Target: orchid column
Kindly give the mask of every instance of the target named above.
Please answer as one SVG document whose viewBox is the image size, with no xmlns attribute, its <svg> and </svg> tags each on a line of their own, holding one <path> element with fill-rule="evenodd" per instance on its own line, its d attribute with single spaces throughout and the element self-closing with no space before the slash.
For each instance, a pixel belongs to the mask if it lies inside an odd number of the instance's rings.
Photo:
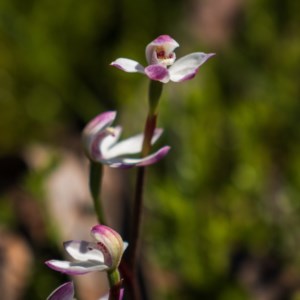
<svg viewBox="0 0 300 300">
<path fill-rule="evenodd" d="M 200 66 L 207 60 L 215 54 L 212 53 L 208 54 L 201 52 L 192 53 L 185 56 L 176 61 L 176 55 L 174 51 L 179 45 L 174 39 L 167 35 L 161 35 L 146 46 L 146 59 L 149 65 L 145 67 L 136 61 L 125 58 L 119 58 L 110 64 L 129 73 L 137 72 L 145 75 L 150 79 L 149 94 L 149 108 L 144 130 L 144 137 L 142 151 L 142 156 L 147 156 L 151 149 L 151 140 L 155 130 L 156 126 L 158 111 L 158 106 L 163 84 L 171 81 L 176 82 L 180 82 L 192 79 L 197 73 Z M 134 275 L 137 259 L 139 234 L 140 230 L 143 200 L 143 192 L 145 173 L 145 167 L 138 169 L 136 185 L 135 202 L 134 207 L 132 233 L 132 237 L 130 241 L 130 264 Z"/>
</svg>

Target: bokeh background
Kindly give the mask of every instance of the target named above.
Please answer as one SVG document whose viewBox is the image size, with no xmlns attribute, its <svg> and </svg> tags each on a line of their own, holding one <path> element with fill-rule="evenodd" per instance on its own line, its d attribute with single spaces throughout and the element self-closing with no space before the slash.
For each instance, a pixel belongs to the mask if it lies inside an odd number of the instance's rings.
<svg viewBox="0 0 300 300">
<path fill-rule="evenodd" d="M 97 1 L 59 0 L 1 0 L 0 5 L 0 265 L 0 291 L 3 300 L 26 299 L 45 299 L 49 292 L 68 278 L 47 268 L 43 263 L 46 259 L 63 257 L 61 241 L 79 235 L 87 237 L 93 216 L 86 186 L 86 163 L 80 145 L 80 131 L 94 115 L 106 110 L 118 109 L 118 122 L 123 124 L 126 137 L 142 130 L 147 110 L 147 79 L 139 74 L 127 74 L 108 66 L 117 57 L 128 57 L 145 63 L 144 50 L 146 45 L 160 34 L 169 34 L 180 43 L 176 57 L 195 51 L 214 52 L 218 54 L 201 67 L 196 78 L 188 82 L 165 85 L 160 106 L 159 125 L 166 130 L 160 144 L 172 145 L 172 151 L 160 164 L 150 168 L 147 184 L 142 253 L 145 287 L 149 299 L 205 299 L 234 300 L 245 299 L 268 300 L 300 299 L 300 83 L 300 1 L 247 0 L 123 0 Z M 135 170 L 114 171 L 106 177 L 104 198 L 115 198 L 106 207 L 112 225 L 127 237 Z M 73 200 L 80 206 L 75 212 L 67 204 Z M 90 292 L 83 292 L 81 298 L 89 299 Z"/>
</svg>

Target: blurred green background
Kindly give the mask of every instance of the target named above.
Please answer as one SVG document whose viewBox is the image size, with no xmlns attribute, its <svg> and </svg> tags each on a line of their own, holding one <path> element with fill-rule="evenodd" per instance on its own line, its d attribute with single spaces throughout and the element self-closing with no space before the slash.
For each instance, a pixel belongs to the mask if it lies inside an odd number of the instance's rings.
<svg viewBox="0 0 300 300">
<path fill-rule="evenodd" d="M 146 114 L 148 81 L 144 76 L 124 73 L 109 66 L 110 62 L 119 57 L 127 57 L 145 63 L 144 50 L 146 45 L 160 34 L 168 34 L 178 41 L 177 57 L 196 51 L 217 52 L 216 56 L 203 65 L 194 80 L 178 84 L 170 83 L 165 85 L 160 106 L 159 125 L 166 130 L 160 143 L 172 146 L 172 152 L 158 165 L 151 168 L 148 180 L 145 210 L 144 244 L 146 265 L 151 265 L 151 274 L 147 274 L 152 299 L 207 299 L 230 300 L 248 299 L 269 300 L 300 299 L 300 118 L 300 1 L 263 0 L 251 1 L 233 0 L 189 1 L 169 0 L 80 1 L 72 0 L 1 0 L 0 5 L 0 193 L 0 228 L 3 233 L 0 248 L 1 277 L 12 271 L 5 269 L 4 235 L 13 234 L 21 237 L 34 256 L 34 263 L 20 294 L 23 299 L 43 299 L 63 279 L 43 265 L 43 260 L 62 255 L 56 241 L 56 234 L 50 225 L 51 221 L 44 208 L 44 182 L 61 161 L 54 156 L 47 165 L 37 171 L 32 171 L 23 156 L 31 144 L 45 145 L 79 153 L 80 133 L 84 125 L 95 115 L 106 110 L 116 109 L 119 113 L 118 121 L 124 126 L 128 135 L 141 131 Z M 31 214 L 46 228 L 39 239 L 30 231 L 30 227 L 22 217 L 25 196 Z"/>
</svg>

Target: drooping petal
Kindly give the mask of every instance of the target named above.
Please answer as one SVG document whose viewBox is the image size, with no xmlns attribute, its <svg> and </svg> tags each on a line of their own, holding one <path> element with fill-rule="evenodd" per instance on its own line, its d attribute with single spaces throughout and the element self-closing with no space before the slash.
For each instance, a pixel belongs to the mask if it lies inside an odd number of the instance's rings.
<svg viewBox="0 0 300 300">
<path fill-rule="evenodd" d="M 74 287 L 73 282 L 68 282 L 63 284 L 56 289 L 48 296 L 47 300 L 73 300 L 74 296 Z"/>
<path fill-rule="evenodd" d="M 101 264 L 105 263 L 104 255 L 103 254 L 99 248 L 96 243 L 92 243 L 85 241 L 66 241 L 68 242 L 64 242 L 64 247 L 71 257 L 79 261 L 90 261 L 97 262 Z"/>
<path fill-rule="evenodd" d="M 110 167 L 115 168 L 123 168 L 123 169 L 135 167 L 139 167 L 146 166 L 154 164 L 160 160 L 169 152 L 170 148 L 169 146 L 165 146 L 153 154 L 145 157 L 143 158 L 123 158 L 119 157 L 117 158 L 113 158 L 107 162 L 107 164 L 108 162 Z"/>
<path fill-rule="evenodd" d="M 102 151 L 102 155 L 105 159 L 109 159 L 120 156 L 128 154 L 134 154 L 138 153 L 142 151 L 142 145 L 144 137 L 144 134 L 138 134 L 127 139 L 120 141 L 122 142 L 117 143 L 109 149 L 106 148 L 106 152 Z M 163 131 L 162 129 L 158 128 L 156 129 L 155 129 L 153 137 L 150 144 L 154 144 L 161 135 Z M 108 139 L 112 139 L 111 135 L 104 138 L 103 144 Z M 101 150 L 103 150 L 102 145 L 101 146 Z"/>
<path fill-rule="evenodd" d="M 163 147 L 153 154 L 146 157 L 142 159 L 141 160 L 140 162 L 135 165 L 137 166 L 146 166 L 154 164 L 159 161 L 164 157 L 165 157 L 171 148 L 172 147 L 166 146 Z M 126 161 L 125 162 L 126 164 Z"/>
<path fill-rule="evenodd" d="M 108 270 L 109 268 L 110 267 L 104 264 L 100 264 L 99 262 L 89 261 L 78 261 L 74 262 L 55 260 L 50 260 L 45 262 L 46 265 L 51 268 L 62 273 L 64 273 L 70 275 L 80 275 L 95 271 L 101 271 Z"/>
<path fill-rule="evenodd" d="M 200 52 L 196 53 L 192 53 L 183 57 L 179 59 L 169 68 L 170 80 L 175 82 L 179 82 L 192 79 L 196 74 L 200 66 L 211 57 L 215 55 L 214 53 L 210 53 L 208 54 Z"/>
<path fill-rule="evenodd" d="M 154 65 L 150 65 L 145 68 L 145 74 L 152 80 L 159 81 L 165 83 L 167 83 L 169 80 L 169 72 L 167 68 L 163 65 L 159 64 L 152 64 Z"/>
<path fill-rule="evenodd" d="M 126 72 L 130 72 L 131 73 L 135 72 L 144 73 L 144 68 L 141 64 L 136 61 L 130 59 L 124 58 L 118 58 L 118 59 L 114 61 L 109 65 L 111 65 Z"/>
<path fill-rule="evenodd" d="M 146 55 L 146 59 L 149 65 L 160 63 L 160 59 L 158 59 L 157 53 L 163 51 L 165 56 L 168 57 L 173 54 L 173 52 L 179 45 L 175 40 L 168 35 L 162 35 L 157 38 L 147 45 L 145 53 Z M 175 60 L 175 53 L 174 56 L 172 60 Z"/>
</svg>

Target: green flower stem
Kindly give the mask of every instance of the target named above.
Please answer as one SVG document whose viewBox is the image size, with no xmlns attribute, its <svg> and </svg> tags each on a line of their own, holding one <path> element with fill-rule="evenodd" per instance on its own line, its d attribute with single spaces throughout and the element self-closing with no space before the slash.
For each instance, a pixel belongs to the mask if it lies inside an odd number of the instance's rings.
<svg viewBox="0 0 300 300">
<path fill-rule="evenodd" d="M 102 224 L 106 224 L 101 203 L 100 196 L 100 190 L 102 174 L 102 165 L 99 163 L 95 163 L 97 162 L 90 161 L 90 170 L 89 185 L 94 205 L 94 207 L 97 217 L 99 223 Z"/>
<path fill-rule="evenodd" d="M 163 84 L 161 82 L 155 81 L 150 81 L 149 90 L 149 109 L 144 130 L 144 137 L 142 149 L 142 157 L 143 157 L 147 156 L 150 152 L 151 148 L 151 141 L 156 127 L 157 119 L 157 110 L 159 102 L 159 101 L 162 91 Z"/>
<path fill-rule="evenodd" d="M 109 283 L 110 289 L 109 296 L 109 300 L 118 300 L 120 299 L 120 295 L 121 289 L 122 284 L 119 271 L 116 269 L 114 270 L 109 272 L 107 272 Z"/>
<path fill-rule="evenodd" d="M 161 95 L 163 86 L 163 83 L 156 81 L 150 81 L 149 90 L 149 115 L 153 115 L 156 113 Z"/>
<path fill-rule="evenodd" d="M 101 164 L 96 162 L 90 161 L 90 172 L 89 185 L 94 205 L 94 207 L 97 217 L 99 224 L 106 224 L 101 203 L 100 194 L 100 190 L 102 175 L 102 168 L 103 168 Z M 110 289 L 109 300 L 119 300 L 120 291 L 121 285 L 120 275 L 118 269 L 107 273 Z"/>
</svg>

